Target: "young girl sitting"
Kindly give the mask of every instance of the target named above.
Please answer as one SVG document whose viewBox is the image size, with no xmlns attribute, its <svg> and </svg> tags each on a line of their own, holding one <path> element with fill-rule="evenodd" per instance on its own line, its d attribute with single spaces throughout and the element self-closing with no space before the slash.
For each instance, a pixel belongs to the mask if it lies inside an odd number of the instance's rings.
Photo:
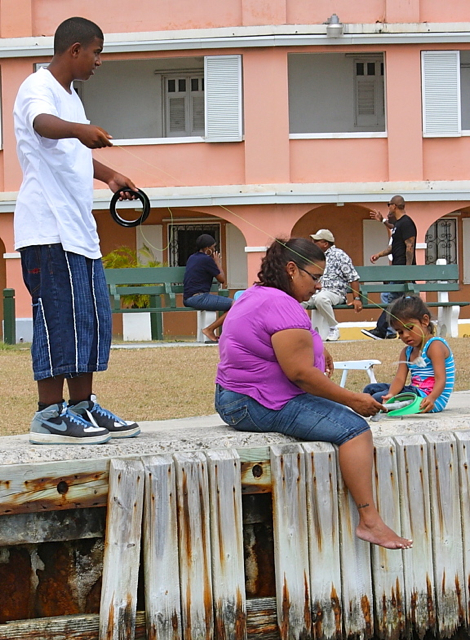
<svg viewBox="0 0 470 640">
<path fill-rule="evenodd" d="M 434 326 L 430 318 L 430 311 L 419 296 L 406 296 L 396 300 L 389 308 L 390 324 L 397 332 L 400 339 L 407 345 L 401 352 L 398 369 L 394 379 L 390 385 L 378 383 L 368 385 L 363 389 L 381 403 L 402 392 L 411 392 L 423 398 L 420 407 L 420 412 L 440 412 L 445 408 L 454 385 L 455 375 L 455 366 L 452 351 L 444 339 L 434 336 Z M 411 374 L 411 385 L 405 385 L 409 370 Z"/>
</svg>

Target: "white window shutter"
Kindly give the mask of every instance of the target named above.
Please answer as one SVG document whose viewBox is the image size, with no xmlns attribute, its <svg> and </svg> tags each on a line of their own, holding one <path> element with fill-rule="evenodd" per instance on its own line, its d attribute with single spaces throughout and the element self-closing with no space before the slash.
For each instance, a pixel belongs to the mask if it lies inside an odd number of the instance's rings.
<svg viewBox="0 0 470 640">
<path fill-rule="evenodd" d="M 422 51 L 422 95 L 423 117 L 423 137 L 449 137 L 461 135 L 460 73 L 460 56 L 459 51 Z"/>
<path fill-rule="evenodd" d="M 187 134 L 186 127 L 186 98 L 184 97 L 168 97 L 168 136 L 183 136 Z"/>
<path fill-rule="evenodd" d="M 228 55 L 226 56 L 207 56 L 204 61 L 205 99 L 205 141 L 210 142 L 242 141 L 242 86 L 241 55 Z"/>
</svg>

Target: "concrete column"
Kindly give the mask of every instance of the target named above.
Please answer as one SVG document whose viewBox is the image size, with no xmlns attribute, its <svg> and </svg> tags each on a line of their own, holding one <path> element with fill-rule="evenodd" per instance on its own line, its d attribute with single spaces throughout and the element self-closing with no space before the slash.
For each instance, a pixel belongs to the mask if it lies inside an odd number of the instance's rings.
<svg viewBox="0 0 470 640">
<path fill-rule="evenodd" d="M 32 16 L 32 0 L 0 0 L 0 37 L 4 38 L 27 37 L 33 35 Z"/>
<path fill-rule="evenodd" d="M 416 46 L 397 46 L 386 51 L 386 85 L 388 148 L 389 181 L 412 180 L 423 180 L 423 152 L 421 98 L 420 48 Z"/>
<path fill-rule="evenodd" d="M 3 128 L 2 134 L 3 138 L 3 143 L 4 191 L 17 191 L 22 181 L 22 175 L 16 152 L 16 142 L 14 133 L 13 116 L 13 107 L 19 87 L 25 78 L 33 72 L 33 60 L 24 58 L 6 60 L 2 62 L 2 96 Z"/>
<path fill-rule="evenodd" d="M 289 161 L 289 123 L 288 98 L 287 54 L 283 50 L 271 49 L 247 51 L 243 55 L 245 141 L 245 180 L 246 184 L 273 183 L 286 183 L 290 180 Z"/>
</svg>

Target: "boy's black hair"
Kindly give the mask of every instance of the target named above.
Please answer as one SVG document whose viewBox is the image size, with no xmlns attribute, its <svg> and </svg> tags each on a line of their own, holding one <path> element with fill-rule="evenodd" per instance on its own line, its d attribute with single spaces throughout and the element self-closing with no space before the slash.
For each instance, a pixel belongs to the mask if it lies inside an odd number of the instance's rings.
<svg viewBox="0 0 470 640">
<path fill-rule="evenodd" d="M 54 37 L 54 54 L 62 54 L 71 46 L 77 42 L 84 46 L 88 45 L 96 38 L 104 40 L 104 36 L 100 27 L 88 19 L 79 17 L 72 17 L 62 22 L 57 28 Z"/>
</svg>

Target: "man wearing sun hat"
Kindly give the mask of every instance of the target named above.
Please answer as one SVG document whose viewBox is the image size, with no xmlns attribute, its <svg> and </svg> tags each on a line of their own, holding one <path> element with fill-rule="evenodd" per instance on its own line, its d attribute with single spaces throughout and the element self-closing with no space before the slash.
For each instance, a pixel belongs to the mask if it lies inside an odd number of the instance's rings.
<svg viewBox="0 0 470 640">
<path fill-rule="evenodd" d="M 322 277 L 322 289 L 312 296 L 307 303 L 303 303 L 306 309 L 313 309 L 312 316 L 312 325 L 318 332 L 323 340 L 334 341 L 339 340 L 339 331 L 333 309 L 333 305 L 346 303 L 348 294 L 352 295 L 351 304 L 357 313 L 362 310 L 362 303 L 359 292 L 359 286 L 358 282 L 360 277 L 353 265 L 351 258 L 342 250 L 335 246 L 335 239 L 331 231 L 327 229 L 321 229 L 311 235 L 312 241 L 324 251 L 326 258 L 326 264 L 324 273 Z"/>
</svg>

